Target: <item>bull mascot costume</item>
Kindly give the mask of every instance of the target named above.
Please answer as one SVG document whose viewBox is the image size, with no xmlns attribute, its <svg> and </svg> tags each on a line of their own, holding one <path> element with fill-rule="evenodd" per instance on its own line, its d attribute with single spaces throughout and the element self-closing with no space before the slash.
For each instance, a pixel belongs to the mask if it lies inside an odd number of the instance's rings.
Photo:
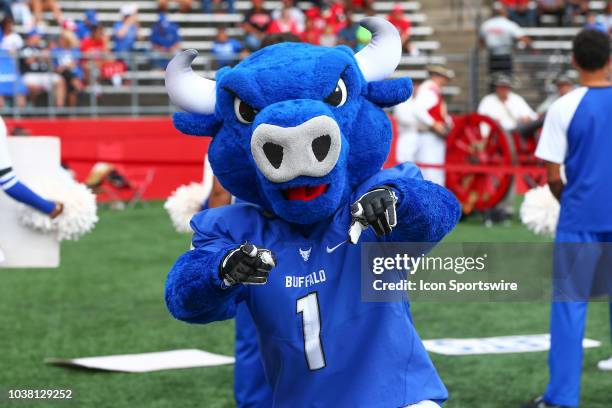
<svg viewBox="0 0 612 408">
<path fill-rule="evenodd" d="M 438 242 L 453 228 L 461 215 L 458 202 L 447 189 L 423 180 L 419 171 L 411 162 L 381 171 L 389 150 L 393 132 L 383 109 L 408 100 L 413 89 L 409 78 L 387 80 L 401 60 L 401 39 L 396 29 L 384 19 L 368 17 L 361 24 L 374 35 L 369 45 L 356 54 L 344 46 L 330 48 L 300 43 L 281 43 L 261 49 L 233 68 L 220 69 L 215 82 L 196 75 L 190 66 L 197 53 L 191 50 L 178 54 L 168 66 L 165 83 L 171 100 L 185 112 L 175 113 L 174 124 L 184 134 L 212 137 L 208 158 L 221 184 L 242 202 L 201 212 L 192 218 L 193 249 L 179 257 L 167 278 L 165 299 L 172 316 L 185 322 L 202 324 L 233 318 L 239 305 L 246 305 L 253 317 L 267 381 L 272 390 L 272 407 L 439 407 L 448 395 L 413 326 L 407 302 L 362 302 L 360 298 L 360 247 L 363 242 Z"/>
</svg>

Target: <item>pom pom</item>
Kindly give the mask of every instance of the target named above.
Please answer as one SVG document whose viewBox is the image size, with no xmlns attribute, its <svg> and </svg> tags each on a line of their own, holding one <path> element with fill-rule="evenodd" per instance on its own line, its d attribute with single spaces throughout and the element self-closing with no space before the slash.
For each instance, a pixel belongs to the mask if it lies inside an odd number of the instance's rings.
<svg viewBox="0 0 612 408">
<path fill-rule="evenodd" d="M 191 232 L 190 223 L 191 219 L 196 213 L 200 212 L 205 201 L 208 197 L 210 190 L 204 184 L 195 182 L 180 187 L 174 191 L 164 204 L 164 208 L 166 209 L 177 232 L 187 233 Z"/>
<path fill-rule="evenodd" d="M 43 233 L 51 233 L 56 234 L 59 241 L 70 240 L 76 241 L 93 229 L 98 220 L 97 211 L 96 197 L 87 186 L 78 183 L 63 174 L 46 180 L 44 184 L 36 188 L 37 193 L 49 200 L 62 203 L 64 207 L 62 214 L 54 219 L 27 206 L 23 205 L 20 209 L 18 215 L 20 223 L 27 227 Z"/>
<path fill-rule="evenodd" d="M 547 184 L 530 190 L 526 193 L 520 209 L 520 217 L 523 224 L 530 230 L 536 234 L 541 235 L 554 235 L 557 225 L 560 209 L 559 203 L 550 190 Z"/>
</svg>

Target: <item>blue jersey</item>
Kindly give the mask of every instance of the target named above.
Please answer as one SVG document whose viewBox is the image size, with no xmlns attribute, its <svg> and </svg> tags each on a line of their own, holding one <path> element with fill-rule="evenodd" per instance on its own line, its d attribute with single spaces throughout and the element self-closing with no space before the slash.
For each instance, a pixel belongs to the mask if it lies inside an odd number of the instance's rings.
<svg viewBox="0 0 612 408">
<path fill-rule="evenodd" d="M 195 249 L 178 260 L 168 278 L 166 300 L 174 315 L 183 320 L 200 323 L 229 318 L 235 314 L 238 303 L 245 301 L 254 319 L 267 378 L 272 387 L 275 407 L 381 407 L 401 407 L 425 400 L 445 401 L 447 393 L 412 323 L 408 302 L 369 303 L 361 301 L 360 272 L 360 244 L 352 245 L 346 242 L 351 217 L 348 205 L 342 206 L 331 219 L 306 230 L 278 218 L 269 217 L 258 206 L 244 203 L 205 211 L 193 217 L 192 226 L 195 231 L 193 243 Z M 377 174 L 354 192 L 351 202 L 370 189 L 383 184 L 397 184 L 399 189 L 398 226 L 388 240 L 441 239 L 440 232 L 429 235 L 420 229 L 436 228 L 437 222 L 454 225 L 459 215 L 456 200 L 443 188 L 422 180 L 415 165 L 407 164 Z M 278 262 L 265 285 L 238 285 L 223 289 L 217 274 L 219 262 L 227 252 L 246 241 L 273 251 Z M 361 241 L 376 240 L 372 230 L 363 232 Z M 422 194 L 432 200 L 431 205 L 423 205 L 416 194 Z M 422 214 L 433 209 L 440 219 Z M 203 277 L 202 270 L 211 270 L 210 275 Z"/>
<path fill-rule="evenodd" d="M 555 163 L 564 164 L 567 181 L 561 197 L 561 207 L 558 230 L 572 232 L 584 231 L 599 232 L 612 231 L 612 212 L 609 207 L 612 200 L 612 190 L 610 186 L 612 171 L 612 87 L 594 88 L 581 87 L 573 91 L 556 101 L 548 111 L 536 153 L 539 158 Z"/>
</svg>

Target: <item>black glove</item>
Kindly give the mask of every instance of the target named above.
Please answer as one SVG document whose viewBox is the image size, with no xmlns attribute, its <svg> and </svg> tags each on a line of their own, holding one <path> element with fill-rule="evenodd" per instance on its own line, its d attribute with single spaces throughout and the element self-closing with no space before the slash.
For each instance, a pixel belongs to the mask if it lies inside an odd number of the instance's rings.
<svg viewBox="0 0 612 408">
<path fill-rule="evenodd" d="M 396 226 L 397 222 L 396 215 L 396 209 L 397 197 L 393 191 L 387 186 L 382 186 L 369 191 L 361 197 L 351 206 L 352 222 L 349 232 L 349 241 L 354 244 L 358 241 L 361 232 L 371 226 L 378 237 L 391 233 L 392 228 Z"/>
<path fill-rule="evenodd" d="M 219 276 L 228 287 L 239 283 L 248 284 L 266 284 L 270 270 L 275 266 L 275 261 L 273 253 L 266 249 L 259 249 L 249 242 L 245 242 L 245 244 L 229 252 L 223 259 L 219 268 Z"/>
</svg>

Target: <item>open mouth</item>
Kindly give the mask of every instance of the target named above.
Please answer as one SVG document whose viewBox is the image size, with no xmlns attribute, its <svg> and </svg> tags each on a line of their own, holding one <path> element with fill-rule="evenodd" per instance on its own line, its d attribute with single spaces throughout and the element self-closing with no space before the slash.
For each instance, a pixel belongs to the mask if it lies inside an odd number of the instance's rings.
<svg viewBox="0 0 612 408">
<path fill-rule="evenodd" d="M 309 201 L 313 200 L 322 195 L 327 191 L 329 184 L 320 184 L 322 185 L 310 186 L 302 186 L 289 188 L 282 191 L 284 196 L 287 200 L 294 201 Z"/>
</svg>

